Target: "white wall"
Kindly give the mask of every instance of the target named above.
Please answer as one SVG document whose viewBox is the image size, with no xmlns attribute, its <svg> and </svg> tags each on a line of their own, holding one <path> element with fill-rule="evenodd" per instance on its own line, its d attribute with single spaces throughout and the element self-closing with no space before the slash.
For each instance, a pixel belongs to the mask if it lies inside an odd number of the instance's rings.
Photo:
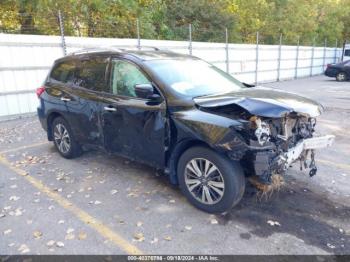
<svg viewBox="0 0 350 262">
<path fill-rule="evenodd" d="M 53 61 L 63 55 L 60 36 L 55 36 L 0 34 L 0 117 L 35 112 L 38 101 L 35 94 L 35 89 L 41 85 Z M 229 44 L 229 67 L 230 73 L 240 80 L 249 83 L 254 83 L 256 75 L 256 45 L 242 44 Z M 314 58 L 312 63 L 312 47 L 300 46 L 297 73 L 299 77 L 310 76 L 313 62 L 312 75 L 322 74 L 325 64 L 336 62 L 341 55 L 341 49 L 318 47 L 314 48 Z M 257 79 L 259 83 L 277 81 L 278 71 L 279 45 L 259 45 L 258 56 L 258 70 Z M 134 47 L 138 44 L 136 39 L 87 38 L 77 37 L 65 37 L 68 53 L 84 48 L 107 46 Z M 214 43 L 192 42 L 192 54 L 213 63 L 221 69 L 226 71 L 226 52 L 224 43 Z M 295 78 L 297 50 L 297 46 L 281 46 L 280 80 Z M 141 40 L 141 46 L 153 46 L 163 49 L 168 49 L 176 52 L 189 54 L 189 43 L 185 41 Z"/>
</svg>

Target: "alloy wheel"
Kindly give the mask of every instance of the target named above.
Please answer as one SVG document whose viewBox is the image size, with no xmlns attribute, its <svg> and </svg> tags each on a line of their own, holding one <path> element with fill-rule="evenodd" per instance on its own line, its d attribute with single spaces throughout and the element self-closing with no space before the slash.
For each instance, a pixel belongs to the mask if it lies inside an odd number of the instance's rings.
<svg viewBox="0 0 350 262">
<path fill-rule="evenodd" d="M 199 201 L 204 204 L 211 205 L 215 204 L 221 200 L 224 194 L 225 186 L 224 180 L 222 175 L 216 165 L 210 161 L 206 159 L 200 158 L 196 158 L 189 161 L 186 166 L 185 171 L 185 183 L 190 193 Z"/>
<path fill-rule="evenodd" d="M 345 81 L 346 80 L 346 76 L 345 73 L 339 73 L 337 76 L 338 81 Z"/>
<path fill-rule="evenodd" d="M 54 139 L 57 146 L 57 147 L 62 154 L 64 154 L 68 153 L 71 147 L 71 142 L 69 134 L 66 128 L 63 124 L 59 123 L 55 126 L 54 131 Z"/>
</svg>

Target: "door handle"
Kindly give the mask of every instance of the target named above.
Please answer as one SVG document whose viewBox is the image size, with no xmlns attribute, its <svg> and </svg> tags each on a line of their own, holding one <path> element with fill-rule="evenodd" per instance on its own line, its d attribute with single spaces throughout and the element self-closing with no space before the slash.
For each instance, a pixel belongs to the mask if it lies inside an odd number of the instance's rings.
<svg viewBox="0 0 350 262">
<path fill-rule="evenodd" d="M 71 99 L 66 97 L 61 97 L 60 99 L 61 101 L 65 101 L 66 102 L 71 101 Z"/>
<path fill-rule="evenodd" d="M 104 110 L 107 111 L 111 112 L 115 112 L 118 110 L 116 108 L 112 107 L 104 107 Z"/>
</svg>

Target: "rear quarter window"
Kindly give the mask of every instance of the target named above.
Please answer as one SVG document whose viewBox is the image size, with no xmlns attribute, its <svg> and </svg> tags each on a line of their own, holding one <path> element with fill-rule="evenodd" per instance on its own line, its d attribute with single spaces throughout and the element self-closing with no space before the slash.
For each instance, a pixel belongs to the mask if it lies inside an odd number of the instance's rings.
<svg viewBox="0 0 350 262">
<path fill-rule="evenodd" d="M 56 64 L 51 73 L 50 78 L 63 83 L 66 83 L 72 80 L 73 80 L 74 76 L 75 68 L 75 64 L 72 62 L 63 62 L 58 64 Z"/>
</svg>

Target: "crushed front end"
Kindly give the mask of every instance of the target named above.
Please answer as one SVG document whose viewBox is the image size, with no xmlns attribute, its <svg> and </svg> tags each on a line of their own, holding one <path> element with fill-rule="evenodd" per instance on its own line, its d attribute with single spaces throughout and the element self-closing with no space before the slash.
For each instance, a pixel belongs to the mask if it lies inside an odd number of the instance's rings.
<svg viewBox="0 0 350 262">
<path fill-rule="evenodd" d="M 316 119 L 308 116 L 291 113 L 284 117 L 280 118 L 265 118 L 254 116 L 249 117 L 248 127 L 245 131 L 249 130 L 244 136 L 249 149 L 241 160 L 241 162 L 248 174 L 252 175 L 258 183 L 269 184 L 272 182 L 272 177 L 274 174 L 283 175 L 288 168 L 294 163 L 299 161 L 300 165 L 300 169 L 307 169 L 310 176 L 314 176 L 318 170 L 315 161 L 315 149 L 327 147 L 333 143 L 334 135 L 318 136 L 314 136 Z"/>
<path fill-rule="evenodd" d="M 294 163 L 299 161 L 301 169 L 307 169 L 310 176 L 314 176 L 317 171 L 315 159 L 316 149 L 324 148 L 330 146 L 334 140 L 334 135 L 319 136 L 315 135 L 316 118 L 325 110 L 321 104 L 308 98 L 280 90 L 261 87 L 253 87 L 240 90 L 232 93 L 213 96 L 201 97 L 194 100 L 199 110 L 240 122 L 241 125 L 231 125 L 231 132 L 214 144 L 218 150 L 225 151 L 232 160 L 239 161 L 249 179 L 253 178 L 261 184 L 271 184 L 275 174 L 281 176 Z"/>
</svg>

